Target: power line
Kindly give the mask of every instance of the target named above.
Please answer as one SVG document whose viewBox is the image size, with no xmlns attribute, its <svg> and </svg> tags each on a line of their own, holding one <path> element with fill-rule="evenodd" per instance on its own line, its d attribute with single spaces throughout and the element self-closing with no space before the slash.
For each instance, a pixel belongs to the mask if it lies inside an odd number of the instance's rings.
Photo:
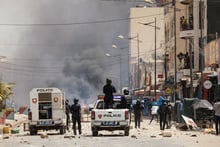
<svg viewBox="0 0 220 147">
<path fill-rule="evenodd" d="M 81 22 L 68 22 L 64 23 L 66 22 L 60 23 L 25 23 L 27 24 L 23 23 L 0 23 L 0 26 L 66 26 L 81 25 L 92 24 L 107 23 L 115 22 L 120 21 L 126 21 L 132 19 L 137 19 L 149 17 L 156 16 L 154 15 L 149 15 L 145 16 L 142 16 L 129 18 L 125 18 L 111 19 L 93 21 Z M 159 14 L 155 14 L 158 15 L 164 15 L 161 13 L 157 13 Z"/>
</svg>

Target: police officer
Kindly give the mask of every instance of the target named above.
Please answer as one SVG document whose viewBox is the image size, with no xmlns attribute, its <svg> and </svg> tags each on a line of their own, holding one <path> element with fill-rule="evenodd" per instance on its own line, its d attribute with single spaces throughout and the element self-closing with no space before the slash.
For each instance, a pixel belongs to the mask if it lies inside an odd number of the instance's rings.
<svg viewBox="0 0 220 147">
<path fill-rule="evenodd" d="M 127 107 L 127 101 L 124 95 L 121 96 L 120 107 L 122 109 L 126 109 Z"/>
<path fill-rule="evenodd" d="M 107 109 L 112 106 L 113 102 L 113 93 L 117 92 L 116 91 L 115 87 L 111 85 L 112 81 L 110 79 L 106 79 L 106 86 L 105 84 L 103 88 L 103 92 L 105 95 L 104 100 L 105 104 L 105 108 Z"/>
<path fill-rule="evenodd" d="M 65 108 L 66 118 L 66 122 L 67 130 L 69 130 L 69 126 L 70 116 L 69 117 L 70 110 L 69 101 L 70 100 L 66 99 L 65 104 Z"/>
<path fill-rule="evenodd" d="M 76 132 L 76 123 L 77 121 L 78 125 L 79 134 L 81 134 L 81 106 L 78 102 L 80 101 L 78 99 L 74 98 L 74 104 L 72 105 L 70 109 L 72 114 L 72 118 L 73 128 L 74 135 L 78 134 Z"/>
<path fill-rule="evenodd" d="M 139 99 L 135 102 L 137 103 L 133 106 L 134 112 L 135 124 L 135 128 L 138 128 L 136 127 L 140 128 L 141 114 L 141 113 L 144 108 Z"/>
<path fill-rule="evenodd" d="M 165 101 L 166 100 L 162 100 L 162 103 L 159 107 L 159 111 L 158 109 L 159 114 L 160 124 L 160 130 L 164 130 L 166 122 L 167 110 L 167 105 Z"/>
</svg>

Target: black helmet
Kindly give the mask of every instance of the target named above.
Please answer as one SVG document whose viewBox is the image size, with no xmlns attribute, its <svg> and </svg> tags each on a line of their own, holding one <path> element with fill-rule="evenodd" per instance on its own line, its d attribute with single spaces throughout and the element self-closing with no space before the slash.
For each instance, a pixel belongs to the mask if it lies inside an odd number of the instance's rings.
<svg viewBox="0 0 220 147">
<path fill-rule="evenodd" d="M 73 103 L 78 103 L 79 100 L 76 98 L 75 97 L 73 101 L 75 102 Z"/>
<path fill-rule="evenodd" d="M 67 98 L 65 101 L 65 104 L 68 104 L 69 102 L 69 100 Z"/>
</svg>

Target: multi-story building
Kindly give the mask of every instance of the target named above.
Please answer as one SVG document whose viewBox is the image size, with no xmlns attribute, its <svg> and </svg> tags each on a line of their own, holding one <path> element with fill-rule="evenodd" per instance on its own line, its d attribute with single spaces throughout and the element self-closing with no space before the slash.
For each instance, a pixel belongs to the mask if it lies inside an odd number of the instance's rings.
<svg viewBox="0 0 220 147">
<path fill-rule="evenodd" d="M 132 88 L 136 89 L 143 88 L 146 86 L 150 86 L 150 80 L 152 85 L 155 85 L 155 82 L 159 82 L 159 79 L 154 80 L 159 74 L 163 73 L 164 68 L 163 67 L 163 60 L 162 60 L 164 53 L 166 45 L 165 38 L 165 22 L 164 7 L 136 7 L 130 9 L 130 70 L 132 77 L 131 79 L 133 84 Z M 155 62 L 156 64 L 156 71 L 155 68 Z"/>
<path fill-rule="evenodd" d="M 179 61 L 183 63 L 181 67 L 178 72 L 179 78 L 182 89 L 182 97 L 191 97 L 195 96 L 195 91 L 197 88 L 197 91 L 202 84 L 203 83 L 199 83 L 195 78 L 196 73 L 202 73 L 204 69 L 204 48 L 203 50 L 204 42 L 204 38 L 207 34 L 207 16 L 206 11 L 207 13 L 206 7 L 207 5 L 206 0 L 195 1 L 191 0 L 179 0 L 180 4 L 181 5 L 182 5 L 185 10 L 185 14 L 182 16 L 180 25 L 179 38 L 180 38 L 186 42 L 186 45 L 185 52 L 183 51 L 177 50 L 177 53 Z M 199 91 L 197 96 L 195 97 L 200 97 L 200 95 L 202 91 Z M 199 74 L 202 75 L 204 74 Z"/>
<path fill-rule="evenodd" d="M 148 83 L 148 76 L 151 77 L 151 85 L 155 85 L 158 90 L 160 83 L 166 84 L 163 79 L 172 79 L 170 83 L 174 86 L 174 90 L 183 94 L 179 97 L 191 97 L 195 91 L 191 90 L 199 86 L 198 80 L 193 79 L 195 71 L 196 72 L 202 71 L 204 67 L 203 46 L 203 39 L 207 32 L 206 5 L 206 0 L 195 1 L 191 0 L 160 0 L 157 7 L 147 7 L 131 8 L 130 15 L 130 37 L 134 39 L 130 39 L 130 70 L 133 82 L 134 83 L 133 88 L 138 88 L 145 87 Z M 142 70 L 143 63 L 147 63 L 144 66 L 146 70 Z M 180 89 L 177 85 L 181 86 L 182 91 L 180 92 Z M 135 44 L 135 37 L 138 41 Z M 151 87 L 155 90 L 155 86 Z M 150 74 L 145 74 L 150 71 Z M 156 54 L 156 61 L 155 58 L 155 52 Z M 156 62 L 156 69 L 155 65 Z"/>
</svg>

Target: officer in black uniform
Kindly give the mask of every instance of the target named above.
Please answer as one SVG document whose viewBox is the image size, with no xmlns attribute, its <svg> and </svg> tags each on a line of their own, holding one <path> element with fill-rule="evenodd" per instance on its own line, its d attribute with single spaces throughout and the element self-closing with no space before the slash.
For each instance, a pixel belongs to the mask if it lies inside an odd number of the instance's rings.
<svg viewBox="0 0 220 147">
<path fill-rule="evenodd" d="M 144 108 L 144 106 L 142 105 L 140 100 L 138 98 L 136 102 L 136 103 L 133 107 L 134 112 L 135 124 L 135 128 L 138 128 L 136 127 L 140 128 L 140 124 L 142 111 Z"/>
<path fill-rule="evenodd" d="M 70 100 L 66 99 L 65 104 L 65 108 L 66 118 L 66 122 L 67 130 L 69 130 L 69 126 L 70 116 L 69 117 L 70 110 L 69 101 Z"/>
<path fill-rule="evenodd" d="M 105 108 L 107 109 L 111 107 L 113 104 L 113 93 L 116 93 L 116 91 L 115 87 L 111 85 L 112 83 L 113 82 L 109 79 L 106 79 L 106 86 L 105 84 L 103 88 L 103 92 L 105 95 L 104 100 L 105 104 Z"/>
<path fill-rule="evenodd" d="M 80 101 L 78 99 L 74 98 L 74 103 L 71 107 L 70 109 L 71 111 L 72 117 L 73 129 L 74 135 L 78 134 L 76 132 L 76 123 L 77 121 L 78 125 L 79 134 L 81 134 L 81 106 L 78 102 Z"/>
</svg>

